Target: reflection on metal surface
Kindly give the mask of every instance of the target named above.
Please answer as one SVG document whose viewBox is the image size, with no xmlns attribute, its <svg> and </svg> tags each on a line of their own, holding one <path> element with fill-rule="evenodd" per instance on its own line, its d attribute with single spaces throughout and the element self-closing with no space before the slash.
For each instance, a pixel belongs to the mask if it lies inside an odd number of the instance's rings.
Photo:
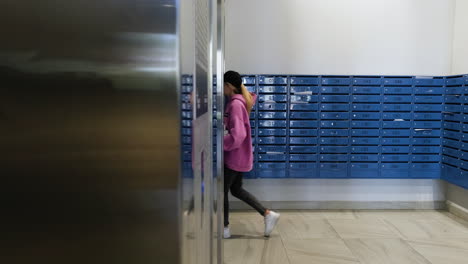
<svg viewBox="0 0 468 264">
<path fill-rule="evenodd" d="M 0 77 L 0 174 L 2 181 L 0 192 L 2 215 L 0 222 L 0 263 L 179 263 L 180 248 L 179 233 L 179 165 L 180 155 L 178 95 L 177 0 L 63 1 L 7 0 L 0 3 Z"/>
</svg>

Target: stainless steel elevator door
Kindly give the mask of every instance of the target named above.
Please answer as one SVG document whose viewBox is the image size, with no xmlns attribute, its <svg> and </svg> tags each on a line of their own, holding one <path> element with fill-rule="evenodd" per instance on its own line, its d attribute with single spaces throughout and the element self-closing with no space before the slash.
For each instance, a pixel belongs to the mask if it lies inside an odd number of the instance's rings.
<svg viewBox="0 0 468 264">
<path fill-rule="evenodd" d="M 0 200 L 2 214 L 0 218 L 0 263 L 178 263 L 180 259 L 179 212 L 180 129 L 178 99 L 178 81 L 177 0 L 107 0 L 99 1 L 8 0 L 0 2 Z"/>
</svg>

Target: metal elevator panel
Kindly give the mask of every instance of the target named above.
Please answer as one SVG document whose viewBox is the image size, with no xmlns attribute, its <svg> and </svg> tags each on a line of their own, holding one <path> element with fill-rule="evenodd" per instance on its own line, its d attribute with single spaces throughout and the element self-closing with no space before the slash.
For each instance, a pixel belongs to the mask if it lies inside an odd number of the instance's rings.
<svg viewBox="0 0 468 264">
<path fill-rule="evenodd" d="M 180 263 L 179 189 L 180 183 L 180 125 L 178 95 L 179 73 L 178 28 L 178 0 L 62 1 L 7 0 L 0 3 L 0 35 L 0 175 L 2 179 L 0 198 L 2 213 L 0 220 L 0 263 Z"/>
</svg>

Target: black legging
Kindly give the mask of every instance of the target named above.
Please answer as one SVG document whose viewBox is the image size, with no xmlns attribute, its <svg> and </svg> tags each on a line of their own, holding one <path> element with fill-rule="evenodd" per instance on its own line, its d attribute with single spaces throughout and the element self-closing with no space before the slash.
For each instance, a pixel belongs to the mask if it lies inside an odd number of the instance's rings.
<svg viewBox="0 0 468 264">
<path fill-rule="evenodd" d="M 242 187 L 243 173 L 235 171 L 225 167 L 224 172 L 224 225 L 226 228 L 229 224 L 229 189 L 232 195 L 248 204 L 256 210 L 263 216 L 264 216 L 267 209 L 263 207 L 259 201 L 251 194 L 244 189 Z"/>
</svg>

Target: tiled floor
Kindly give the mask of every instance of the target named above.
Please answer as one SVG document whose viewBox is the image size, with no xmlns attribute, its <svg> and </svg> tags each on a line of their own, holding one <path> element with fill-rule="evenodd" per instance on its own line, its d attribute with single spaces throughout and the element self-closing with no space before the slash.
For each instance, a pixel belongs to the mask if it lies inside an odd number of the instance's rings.
<svg viewBox="0 0 468 264">
<path fill-rule="evenodd" d="M 231 217 L 231 231 L 234 237 L 224 240 L 225 264 L 352 264 L 468 264 L 468 222 L 461 219 L 444 211 L 422 210 L 387 210 L 377 211 L 280 211 L 282 217 L 276 229 L 268 240 L 263 237 L 263 218 L 254 212 L 232 212 Z"/>
</svg>

